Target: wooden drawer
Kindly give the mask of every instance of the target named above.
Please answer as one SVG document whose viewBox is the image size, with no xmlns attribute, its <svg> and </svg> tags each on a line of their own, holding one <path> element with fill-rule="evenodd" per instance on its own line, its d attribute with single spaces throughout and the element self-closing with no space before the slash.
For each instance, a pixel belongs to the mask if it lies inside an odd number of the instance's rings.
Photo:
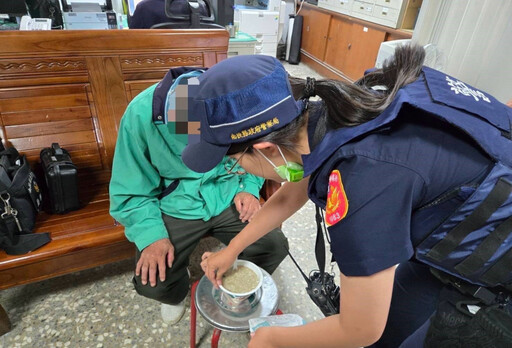
<svg viewBox="0 0 512 348">
<path fill-rule="evenodd" d="M 398 20 L 399 16 L 400 13 L 398 9 L 377 5 L 374 7 L 373 14 L 376 23 L 392 26 L 396 26 L 395 25 Z"/>
<path fill-rule="evenodd" d="M 350 14 L 352 6 L 354 1 L 352 0 L 333 0 L 333 7 L 335 11 L 341 13 L 346 14 Z"/>
<path fill-rule="evenodd" d="M 358 18 L 361 14 L 362 15 L 366 18 L 366 16 L 372 16 L 372 15 L 374 8 L 374 4 L 361 1 L 354 1 L 352 8 L 352 15 Z"/>
<path fill-rule="evenodd" d="M 402 6 L 403 0 L 375 0 L 375 5 L 379 5 L 385 7 L 392 8 L 400 10 Z"/>
</svg>

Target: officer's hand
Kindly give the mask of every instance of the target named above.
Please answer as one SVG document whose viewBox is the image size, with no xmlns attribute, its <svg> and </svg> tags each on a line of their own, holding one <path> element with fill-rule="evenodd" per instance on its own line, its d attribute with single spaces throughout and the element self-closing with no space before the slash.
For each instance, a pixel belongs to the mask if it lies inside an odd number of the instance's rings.
<svg viewBox="0 0 512 348">
<path fill-rule="evenodd" d="M 261 207 L 259 200 L 251 194 L 246 192 L 240 192 L 235 196 L 234 201 L 237 210 L 240 214 L 239 217 L 242 222 L 250 221 L 255 214 Z"/>
<path fill-rule="evenodd" d="M 205 252 L 202 257 L 201 267 L 207 277 L 212 283 L 215 288 L 218 289 L 220 284 L 222 284 L 222 277 L 225 272 L 230 269 L 236 260 L 238 256 L 233 254 L 226 248 L 216 253 L 209 252 Z"/>
<path fill-rule="evenodd" d="M 275 330 L 271 327 L 259 327 L 252 336 L 250 341 L 248 345 L 248 348 L 270 348 L 275 347 L 277 346 L 272 343 L 272 331 Z"/>
<path fill-rule="evenodd" d="M 142 285 L 146 285 L 149 275 L 149 282 L 152 287 L 156 286 L 156 275 L 158 270 L 160 281 L 165 281 L 166 275 L 166 267 L 171 267 L 174 259 L 174 247 L 168 238 L 164 238 L 151 244 L 141 251 L 141 255 L 136 265 L 135 276 L 141 276 Z"/>
</svg>

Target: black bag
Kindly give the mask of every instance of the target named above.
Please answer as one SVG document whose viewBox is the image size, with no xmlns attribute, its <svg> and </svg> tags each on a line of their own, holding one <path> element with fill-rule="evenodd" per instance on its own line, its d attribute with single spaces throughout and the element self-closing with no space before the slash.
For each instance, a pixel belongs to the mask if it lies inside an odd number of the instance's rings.
<svg viewBox="0 0 512 348">
<path fill-rule="evenodd" d="M 53 143 L 51 148 L 46 148 L 41 151 L 40 156 L 46 183 L 48 195 L 50 200 L 50 209 L 52 213 L 64 213 L 81 208 L 78 194 L 78 187 L 77 168 L 72 162 L 69 154 L 65 149 L 61 149 L 58 143 Z"/>
<path fill-rule="evenodd" d="M 511 309 L 507 306 L 512 306 L 511 304 L 506 302 L 502 304 L 497 303 L 489 305 L 483 303 L 478 299 L 464 295 L 455 290 L 446 288 L 441 291 L 440 298 L 436 312 L 430 320 L 430 326 L 427 333 L 424 346 L 426 348 L 512 348 L 512 320 Z M 480 309 L 475 313 L 469 311 L 469 306 L 475 306 Z"/>
<path fill-rule="evenodd" d="M 40 208 L 42 200 L 42 196 L 34 174 L 31 171 L 25 156 L 20 156 L 16 149 L 11 147 L 10 149 L 0 151 L 0 248 L 4 250 L 7 254 L 14 255 L 23 254 L 36 249 L 49 242 L 50 238 L 48 233 L 42 233 L 32 234 L 36 218 Z"/>
</svg>

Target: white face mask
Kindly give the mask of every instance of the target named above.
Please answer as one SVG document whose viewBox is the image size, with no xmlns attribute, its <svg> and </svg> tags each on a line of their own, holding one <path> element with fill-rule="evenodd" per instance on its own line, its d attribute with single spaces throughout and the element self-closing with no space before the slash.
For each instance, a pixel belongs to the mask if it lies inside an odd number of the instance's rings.
<svg viewBox="0 0 512 348">
<path fill-rule="evenodd" d="M 255 148 L 255 150 L 259 153 L 271 164 L 278 175 L 283 179 L 289 182 L 297 182 L 303 179 L 304 170 L 302 165 L 294 162 L 288 162 L 281 150 L 279 146 L 277 146 L 280 154 L 284 160 L 286 164 L 279 166 L 277 166 L 260 151 L 259 149 Z"/>
</svg>

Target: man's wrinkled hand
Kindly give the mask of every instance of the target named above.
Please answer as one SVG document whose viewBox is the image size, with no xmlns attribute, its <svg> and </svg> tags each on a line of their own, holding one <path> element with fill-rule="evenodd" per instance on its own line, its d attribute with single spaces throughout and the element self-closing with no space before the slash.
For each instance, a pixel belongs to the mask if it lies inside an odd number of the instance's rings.
<svg viewBox="0 0 512 348">
<path fill-rule="evenodd" d="M 167 267 L 171 268 L 174 258 L 174 247 L 168 238 L 164 238 L 151 244 L 142 250 L 141 255 L 136 265 L 135 275 L 141 277 L 141 281 L 143 285 L 147 285 L 148 279 L 152 287 L 156 286 L 156 275 L 158 271 L 160 281 L 165 281 Z"/>
<path fill-rule="evenodd" d="M 240 213 L 239 218 L 243 222 L 251 221 L 254 215 L 258 212 L 261 207 L 259 200 L 251 194 L 246 192 L 240 192 L 235 196 L 234 201 L 237 211 Z"/>
</svg>

